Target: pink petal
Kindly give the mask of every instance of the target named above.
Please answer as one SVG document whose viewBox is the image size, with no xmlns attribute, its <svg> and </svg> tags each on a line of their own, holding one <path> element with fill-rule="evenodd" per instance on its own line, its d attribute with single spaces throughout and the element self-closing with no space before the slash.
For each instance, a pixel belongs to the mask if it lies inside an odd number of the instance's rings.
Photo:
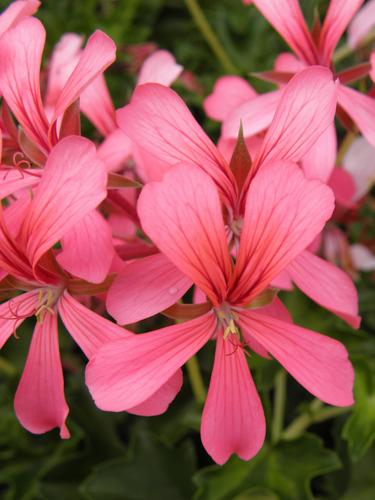
<svg viewBox="0 0 375 500">
<path fill-rule="evenodd" d="M 258 165 L 272 159 L 289 159 L 293 161 L 298 161 L 302 159 L 326 129 L 333 124 L 337 100 L 337 89 L 331 71 L 324 67 L 313 66 L 296 74 L 284 88 L 274 117 L 265 137 L 256 161 Z"/>
<path fill-rule="evenodd" d="M 307 251 L 304 251 L 294 259 L 292 263 L 288 266 L 288 271 L 292 279 L 299 288 L 307 295 L 320 305 L 331 311 L 346 321 L 354 328 L 358 328 L 360 323 L 360 318 L 358 315 L 358 297 L 356 289 L 352 281 L 348 275 L 339 268 L 328 262 Z"/>
<path fill-rule="evenodd" d="M 253 311 L 242 311 L 241 320 L 247 327 L 252 336 L 270 352 L 299 383 L 315 396 L 329 404 L 340 406 L 348 406 L 353 404 L 353 390 L 354 372 L 346 349 L 340 342 L 320 334 Z"/>
<path fill-rule="evenodd" d="M 219 304 L 226 294 L 228 280 L 231 274 L 231 261 L 228 248 L 218 191 L 212 180 L 200 169 L 191 165 L 180 165 L 168 171 L 162 182 L 156 182 L 147 184 L 142 191 L 138 203 L 138 211 L 143 229 L 160 250 L 210 298 L 214 304 Z"/>
<path fill-rule="evenodd" d="M 236 197 L 234 180 L 228 165 L 214 145 L 198 124 L 180 97 L 172 90 L 164 86 L 156 84 L 147 84 L 136 87 L 131 103 L 117 112 L 117 118 L 119 126 L 131 140 L 135 142 L 138 146 L 171 166 L 183 162 L 192 163 L 198 165 L 215 180 L 229 202 L 233 203 Z"/>
<path fill-rule="evenodd" d="M 285 270 L 280 273 L 272 280 L 271 285 L 272 287 L 281 289 L 282 290 L 291 290 L 293 289 L 293 285 L 291 280 L 287 272 Z"/>
<path fill-rule="evenodd" d="M 361 132 L 370 144 L 375 147 L 375 122 L 373 118 L 375 115 L 375 99 L 372 98 L 344 85 L 339 85 L 338 103 L 353 120 Z"/>
<path fill-rule="evenodd" d="M 273 118 L 281 96 L 281 91 L 273 91 L 265 94 L 261 94 L 241 104 L 226 116 L 223 125 L 222 131 L 224 138 L 228 138 L 237 139 L 241 123 L 243 127 L 244 137 L 248 137 L 258 133 L 268 128 Z"/>
<path fill-rule="evenodd" d="M 82 111 L 104 137 L 117 130 L 115 110 L 106 82 L 103 75 L 99 74 L 83 91 L 80 96 L 80 107 Z"/>
<path fill-rule="evenodd" d="M 332 123 L 320 136 L 303 158 L 302 165 L 304 172 L 307 178 L 320 180 L 323 182 L 327 182 L 330 177 L 335 166 L 337 150 L 337 142 L 334 124 Z"/>
<path fill-rule="evenodd" d="M 355 16 L 352 20 L 348 28 L 348 45 L 354 49 L 359 46 L 375 25 L 375 0 L 369 0 L 363 7 Z"/>
<path fill-rule="evenodd" d="M 375 148 L 362 137 L 358 137 L 353 142 L 349 148 L 343 160 L 343 167 L 347 172 L 351 174 L 356 186 L 356 191 L 352 201 L 357 201 L 368 193 L 375 181 Z"/>
<path fill-rule="evenodd" d="M 165 50 L 158 50 L 152 54 L 143 62 L 138 78 L 137 85 L 148 83 L 157 83 L 162 85 L 169 86 L 178 78 L 183 70 L 183 67 L 177 64 L 173 55 L 169 52 Z"/>
<path fill-rule="evenodd" d="M 32 16 L 38 9 L 41 3 L 40 1 L 36 0 L 18 0 L 12 2 L 2 13 L 0 16 L 0 36 L 8 29 L 14 25 L 25 17 Z"/>
<path fill-rule="evenodd" d="M 107 171 L 116 171 L 120 169 L 128 158 L 130 157 L 132 153 L 133 145 L 129 138 L 120 129 L 116 129 L 108 135 L 105 139 L 99 146 L 97 152 L 100 159 L 105 163 Z"/>
<path fill-rule="evenodd" d="M 375 255 L 365 246 L 361 244 L 355 244 L 350 246 L 350 252 L 353 263 L 355 268 L 362 271 L 371 271 L 375 270 Z"/>
<path fill-rule="evenodd" d="M 352 208 L 354 205 L 354 200 L 356 189 L 355 183 L 353 178 L 351 174 L 342 168 L 335 168 L 331 175 L 328 183 L 334 193 L 336 202 L 337 204 L 347 208 Z"/>
<path fill-rule="evenodd" d="M 42 147 L 46 151 L 50 150 L 47 136 L 48 124 L 43 107 L 40 90 L 40 67 L 46 34 L 43 26 L 39 20 L 29 17 L 21 21 L 14 27 L 6 31 L 0 39 L 0 86 L 2 95 L 24 130 L 28 137 Z"/>
<path fill-rule="evenodd" d="M 0 305 L 0 347 L 1 349 L 12 333 L 14 333 L 27 317 L 32 316 L 35 312 L 38 306 L 39 301 L 38 294 L 38 289 L 15 297 Z"/>
<path fill-rule="evenodd" d="M 168 381 L 161 386 L 156 392 L 142 403 L 126 410 L 128 412 L 136 415 L 147 416 L 152 416 L 159 415 L 165 412 L 180 390 L 183 382 L 183 377 L 182 370 L 178 369 L 175 374 L 170 377 Z"/>
<path fill-rule="evenodd" d="M 59 302 L 59 313 L 65 326 L 75 341 L 89 359 L 95 354 L 100 347 L 110 342 L 116 341 L 122 338 L 128 338 L 133 336 L 134 334 L 123 328 L 100 316 L 84 306 L 65 291 Z M 182 373 L 179 369 L 160 389 L 142 404 L 127 410 L 132 413 L 149 416 L 163 413 L 179 391 L 182 383 Z"/>
<path fill-rule="evenodd" d="M 74 276 L 81 278 L 92 283 L 101 283 L 107 276 L 110 270 L 111 264 L 115 254 L 112 241 L 112 233 L 110 225 L 97 210 L 92 210 L 73 226 L 74 227 L 65 233 L 61 240 L 62 250 L 57 256 L 57 260 L 62 267 Z"/>
<path fill-rule="evenodd" d="M 57 316 L 49 313 L 44 316 L 43 323 L 37 322 L 32 338 L 24 370 L 15 395 L 14 406 L 17 417 L 22 425 L 31 432 L 37 434 L 42 434 L 56 427 L 60 427 L 60 437 L 64 439 L 69 438 L 70 435 L 65 423 L 69 410 L 64 397 L 64 383 L 58 343 Z"/>
<path fill-rule="evenodd" d="M 167 171 L 171 168 L 169 164 L 165 163 L 165 161 L 160 159 L 159 157 L 155 157 L 152 153 L 140 147 L 136 144 L 132 142 L 132 150 L 133 158 L 137 167 L 137 172 L 141 178 L 145 183 L 155 181 L 161 181 Z"/>
<path fill-rule="evenodd" d="M 130 337 L 132 333 L 125 329 L 100 316 L 83 305 L 74 298 L 65 290 L 59 301 L 58 307 L 61 318 L 66 328 L 89 360 L 101 346 L 108 342 Z"/>
<path fill-rule="evenodd" d="M 144 258 L 138 259 L 128 264 L 122 272 L 117 275 L 107 295 L 107 310 L 120 324 L 128 324 L 136 322 L 158 313 L 176 303 L 192 285 L 191 281 L 162 254 L 158 253 Z"/>
<path fill-rule="evenodd" d="M 22 171 L 15 169 L 7 169 L 5 168 L 0 170 L 0 199 L 5 198 L 13 194 L 22 189 L 32 187 L 39 183 L 40 177 L 37 175 L 42 172 L 35 169 L 22 169 Z"/>
<path fill-rule="evenodd" d="M 113 40 L 100 30 L 96 30 L 89 38 L 85 48 L 82 52 L 77 65 L 69 77 L 57 101 L 52 120 L 53 123 L 80 95 L 87 87 L 99 74 L 103 73 L 108 66 L 114 62 L 116 55 L 116 48 Z"/>
<path fill-rule="evenodd" d="M 232 303 L 247 303 L 261 292 L 300 252 L 306 248 L 321 231 L 332 213 L 334 206 L 334 199 L 332 191 L 325 185 L 319 181 L 307 180 L 297 165 L 290 162 L 281 161 L 267 164 L 262 167 L 252 181 L 247 195 L 244 221 L 235 271 L 235 278 L 231 293 Z"/>
<path fill-rule="evenodd" d="M 229 114 L 233 110 L 243 103 L 248 101 L 257 96 L 256 92 L 246 80 L 237 76 L 223 76 L 218 79 L 215 84 L 212 93 L 205 100 L 203 105 L 205 113 L 212 119 L 219 121 L 223 121 Z"/>
<path fill-rule="evenodd" d="M 259 451 L 263 444 L 266 430 L 265 421 L 262 405 L 251 376 L 245 356 L 237 340 L 232 343 L 229 339 L 225 340 L 220 333 L 217 339 L 214 365 L 207 398 L 202 416 L 201 431 L 201 437 L 203 445 L 215 462 L 221 465 L 225 463 L 234 452 L 243 460 L 249 460 Z"/>
<path fill-rule="evenodd" d="M 52 150 L 45 165 L 43 175 L 37 188 L 28 213 L 25 219 L 22 234 L 30 261 L 35 266 L 40 257 L 59 240 L 106 197 L 106 175 L 104 165 L 97 156 L 95 146 L 86 138 L 71 136 L 60 141 Z"/>
<path fill-rule="evenodd" d="M 329 6 L 320 34 L 319 43 L 319 48 L 322 60 L 322 64 L 329 65 L 334 51 L 340 39 L 349 23 L 362 4 L 364 0 L 331 0 Z"/>
<path fill-rule="evenodd" d="M 298 0 L 253 0 L 254 4 L 268 21 L 284 39 L 301 60 L 309 64 L 316 64 L 317 58 L 316 50 L 312 39 L 305 22 Z"/>
<path fill-rule="evenodd" d="M 306 68 L 306 64 L 304 63 L 292 54 L 288 52 L 279 54 L 276 58 L 274 67 L 276 71 L 285 72 L 296 73 Z"/>
<path fill-rule="evenodd" d="M 83 37 L 73 33 L 65 33 L 54 47 L 48 67 L 48 75 L 47 88 L 45 100 L 45 106 L 51 118 L 60 94 L 69 77 L 77 64 L 81 52 L 81 48 L 83 41 Z"/>
<path fill-rule="evenodd" d="M 114 411 L 122 411 L 140 404 L 146 400 L 168 381 L 175 372 L 208 341 L 212 335 L 216 325 L 216 317 L 210 312 L 205 315 L 188 322 L 175 325 L 152 332 L 107 344 L 100 349 L 89 362 L 86 371 L 86 383 L 98 407 L 105 410 Z"/>
</svg>

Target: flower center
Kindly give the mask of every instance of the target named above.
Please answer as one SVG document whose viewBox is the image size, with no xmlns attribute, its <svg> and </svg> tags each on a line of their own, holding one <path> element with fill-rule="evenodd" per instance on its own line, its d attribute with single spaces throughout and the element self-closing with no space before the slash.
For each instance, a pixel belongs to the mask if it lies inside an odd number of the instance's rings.
<svg viewBox="0 0 375 500">
<path fill-rule="evenodd" d="M 35 312 L 36 317 L 38 322 L 43 323 L 43 321 L 47 312 L 51 314 L 55 314 L 54 306 L 58 299 L 60 295 L 61 291 L 56 288 L 46 288 L 38 290 L 38 300 L 39 304 Z"/>
</svg>

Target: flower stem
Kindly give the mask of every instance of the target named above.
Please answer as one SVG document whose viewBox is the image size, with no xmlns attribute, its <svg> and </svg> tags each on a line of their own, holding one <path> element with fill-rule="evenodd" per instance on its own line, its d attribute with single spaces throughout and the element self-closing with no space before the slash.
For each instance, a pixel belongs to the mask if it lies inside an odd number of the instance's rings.
<svg viewBox="0 0 375 500">
<path fill-rule="evenodd" d="M 349 148 L 357 135 L 353 132 L 349 130 L 341 143 L 340 147 L 337 154 L 336 163 L 339 166 L 341 166 L 343 160 Z"/>
<path fill-rule="evenodd" d="M 222 65 L 226 72 L 233 73 L 237 74 L 239 71 L 231 61 L 224 48 L 216 35 L 209 24 L 197 0 L 185 0 L 185 2 L 191 14 L 191 15 L 206 41 Z"/>
<path fill-rule="evenodd" d="M 273 417 L 271 431 L 271 439 L 273 444 L 276 444 L 280 439 L 282 433 L 284 422 L 285 410 L 286 388 L 286 373 L 284 370 L 280 370 L 277 374 L 275 378 L 275 392 L 273 413 Z"/>
<path fill-rule="evenodd" d="M 205 401 L 206 397 L 206 391 L 203 380 L 200 370 L 199 364 L 196 356 L 194 356 L 188 360 L 186 365 L 193 393 L 196 400 L 198 404 L 202 405 Z"/>
<path fill-rule="evenodd" d="M 344 45 L 337 50 L 335 52 L 333 56 L 333 63 L 336 64 L 350 55 L 355 51 L 353 50 L 361 49 L 365 47 L 371 43 L 375 40 L 375 30 L 373 30 L 369 32 L 369 33 L 362 41 L 358 46 L 358 47 L 353 48 L 348 45 Z"/>
<path fill-rule="evenodd" d="M 322 402 L 316 399 L 310 404 L 309 411 L 299 416 L 286 428 L 281 437 L 284 440 L 292 440 L 301 436 L 308 427 L 315 423 L 318 423 L 346 413 L 350 411 L 350 407 L 332 407 L 324 406 Z"/>
</svg>

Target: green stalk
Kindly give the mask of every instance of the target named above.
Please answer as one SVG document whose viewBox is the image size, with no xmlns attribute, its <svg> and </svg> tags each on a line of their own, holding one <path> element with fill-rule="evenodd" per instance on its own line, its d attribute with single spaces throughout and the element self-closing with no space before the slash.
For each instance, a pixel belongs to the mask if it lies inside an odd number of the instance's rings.
<svg viewBox="0 0 375 500">
<path fill-rule="evenodd" d="M 271 430 L 271 440 L 274 445 L 279 441 L 282 434 L 283 427 L 284 423 L 285 411 L 286 389 L 286 373 L 284 370 L 280 370 L 277 374 L 275 378 L 275 392 L 274 401 L 273 416 Z"/>
<path fill-rule="evenodd" d="M 333 63 L 336 64 L 342 60 L 349 56 L 356 50 L 361 49 L 365 47 L 374 41 L 375 41 L 375 30 L 372 30 L 364 39 L 359 45 L 359 46 L 353 49 L 353 48 L 348 45 L 344 45 L 335 51 L 334 55 L 333 56 Z"/>
<path fill-rule="evenodd" d="M 208 44 L 222 65 L 226 72 L 236 74 L 240 72 L 231 61 L 224 48 L 209 24 L 197 0 L 184 0 L 197 26 Z"/>
<path fill-rule="evenodd" d="M 189 360 L 187 361 L 186 365 L 190 382 L 191 384 L 193 393 L 197 403 L 202 406 L 205 401 L 206 397 L 206 391 L 203 380 L 200 370 L 199 364 L 196 356 L 194 356 Z"/>
<path fill-rule="evenodd" d="M 284 440 L 292 440 L 301 436 L 312 424 L 321 422 L 347 413 L 351 410 L 350 407 L 332 407 L 324 406 L 322 402 L 316 399 L 311 404 L 308 413 L 305 413 L 298 417 L 286 428 L 281 437 Z"/>
</svg>

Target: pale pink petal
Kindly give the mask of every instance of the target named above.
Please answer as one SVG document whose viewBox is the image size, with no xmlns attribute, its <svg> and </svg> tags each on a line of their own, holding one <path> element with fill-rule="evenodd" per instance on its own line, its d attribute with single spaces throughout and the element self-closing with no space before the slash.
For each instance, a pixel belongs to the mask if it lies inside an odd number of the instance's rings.
<svg viewBox="0 0 375 500">
<path fill-rule="evenodd" d="M 105 136 L 117 130 L 115 110 L 106 82 L 103 75 L 99 74 L 83 91 L 80 96 L 80 109 L 94 125 L 101 134 Z"/>
<path fill-rule="evenodd" d="M 236 197 L 234 179 L 227 163 L 214 145 L 196 121 L 180 97 L 172 90 L 164 86 L 156 84 L 144 84 L 136 88 L 130 104 L 118 111 L 117 116 L 118 124 L 128 137 L 140 147 L 169 165 L 175 165 L 182 162 L 192 163 L 198 165 L 212 177 L 218 185 L 229 202 L 233 203 Z"/>
<path fill-rule="evenodd" d="M 278 297 L 275 297 L 271 304 L 263 307 L 257 312 L 259 312 L 283 321 L 286 322 L 293 323 L 291 315 L 286 307 Z M 240 320 L 241 322 L 241 317 Z"/>
<path fill-rule="evenodd" d="M 132 143 L 132 152 L 134 161 L 135 161 L 137 172 L 140 177 L 145 183 L 155 181 L 159 181 L 163 179 L 164 175 L 172 166 L 163 160 L 151 153 L 147 150 L 141 147 L 134 143 Z"/>
<path fill-rule="evenodd" d="M 215 360 L 208 393 L 202 416 L 201 431 L 202 442 L 207 452 L 215 462 L 222 465 L 235 453 L 243 460 L 249 460 L 259 451 L 263 444 L 266 432 L 265 419 L 260 399 L 251 376 L 245 355 L 237 339 L 232 342 L 228 339 L 224 340 L 223 335 L 219 334 L 216 344 Z"/>
<path fill-rule="evenodd" d="M 287 272 L 286 271 L 282 271 L 272 280 L 271 285 L 272 287 L 281 289 L 282 290 L 291 290 L 293 289 L 293 285 L 291 280 Z"/>
<path fill-rule="evenodd" d="M 30 17 L 22 20 L 14 27 L 6 31 L 0 39 L 0 87 L 2 95 L 29 138 L 48 152 L 49 146 L 47 135 L 48 125 L 42 103 L 40 89 L 40 66 L 46 35 L 44 27 L 39 20 Z"/>
<path fill-rule="evenodd" d="M 274 117 L 265 137 L 256 161 L 258 165 L 272 159 L 289 159 L 293 161 L 300 161 L 327 128 L 333 124 L 337 101 L 337 87 L 333 80 L 332 72 L 324 67 L 313 66 L 296 74 L 284 88 Z"/>
<path fill-rule="evenodd" d="M 38 296 L 38 289 L 15 297 L 0 305 L 0 347 L 1 349 L 10 336 L 22 323 L 26 319 L 34 314 L 38 306 L 39 301 Z"/>
<path fill-rule="evenodd" d="M 54 48 L 48 67 L 48 75 L 46 95 L 44 100 L 46 109 L 50 118 L 52 117 L 53 111 L 62 90 L 68 79 L 78 62 L 82 44 L 83 42 L 83 37 L 74 33 L 66 33 L 61 38 Z"/>
<path fill-rule="evenodd" d="M 128 337 L 133 335 L 131 332 L 100 316 L 83 305 L 74 298 L 65 290 L 59 301 L 58 306 L 59 314 L 66 328 L 86 356 L 90 359 L 100 347 L 106 343 Z"/>
<path fill-rule="evenodd" d="M 322 230 L 327 219 L 331 216 L 334 206 L 334 199 L 332 191 L 325 185 L 319 181 L 307 180 L 298 166 L 290 162 L 280 161 L 264 165 L 253 179 L 247 194 L 246 207 L 239 251 L 235 269 L 236 273 L 231 295 L 232 303 L 246 303 L 259 294 L 301 251 L 305 249 Z"/>
<path fill-rule="evenodd" d="M 218 305 L 225 296 L 228 282 L 231 272 L 231 265 L 218 191 L 211 178 L 198 168 L 191 165 L 180 165 L 168 171 L 162 182 L 156 182 L 147 184 L 142 191 L 138 203 L 138 212 L 145 232 L 162 252 L 185 274 L 198 286 L 202 289 L 213 302 Z"/>
<path fill-rule="evenodd" d="M 97 152 L 100 159 L 105 163 L 107 171 L 117 171 L 123 166 L 125 162 L 132 154 L 133 145 L 129 138 L 118 128 L 110 133 L 99 146 Z"/>
<path fill-rule="evenodd" d="M 368 142 L 375 148 L 375 122 L 374 118 L 375 114 L 375 99 L 361 93 L 356 90 L 343 85 L 339 85 L 338 103 L 352 119 Z"/>
<path fill-rule="evenodd" d="M 323 182 L 327 182 L 330 177 L 335 166 L 337 150 L 337 141 L 335 128 L 333 122 L 320 136 L 303 158 L 302 165 L 306 177 L 310 179 L 317 179 Z"/>
<path fill-rule="evenodd" d="M 122 338 L 128 338 L 133 336 L 134 334 L 123 328 L 100 316 L 84 306 L 65 291 L 60 300 L 58 307 L 61 318 L 65 326 L 75 341 L 89 359 L 96 353 L 99 348 L 109 342 L 117 341 Z M 164 412 L 179 391 L 182 383 L 182 373 L 179 369 L 156 393 L 139 406 L 134 408 L 128 409 L 131 413 L 142 415 L 156 415 Z"/>
<path fill-rule="evenodd" d="M 274 67 L 276 71 L 292 73 L 295 73 L 302 70 L 306 68 L 306 64 L 300 60 L 292 54 L 288 52 L 282 53 L 277 56 L 275 62 Z"/>
<path fill-rule="evenodd" d="M 65 423 L 69 410 L 64 397 L 64 382 L 59 350 L 58 339 L 57 318 L 55 314 L 47 313 L 44 318 L 42 323 L 38 321 L 33 334 L 24 370 L 15 395 L 14 406 L 17 418 L 26 429 L 35 434 L 42 434 L 56 427 L 60 427 L 60 437 L 64 439 L 69 438 L 70 435 Z"/>
<path fill-rule="evenodd" d="M 361 244 L 355 244 L 350 246 L 350 252 L 354 267 L 359 270 L 364 271 L 371 271 L 375 270 L 375 255 L 365 246 Z"/>
<path fill-rule="evenodd" d="M 237 139 L 241 124 L 242 124 L 244 136 L 248 137 L 258 133 L 268 128 L 271 123 L 281 96 L 281 91 L 274 91 L 259 95 L 241 104 L 226 116 L 223 125 L 222 131 L 224 138 L 228 138 Z"/>
<path fill-rule="evenodd" d="M 183 377 L 182 370 L 178 369 L 175 374 L 154 393 L 142 403 L 136 406 L 127 409 L 127 412 L 138 415 L 145 416 L 152 416 L 159 415 L 165 412 L 180 390 L 183 382 Z"/>
<path fill-rule="evenodd" d="M 357 137 L 350 146 L 343 160 L 343 168 L 352 175 L 356 186 L 356 192 L 354 197 L 354 201 L 358 200 L 368 193 L 375 182 L 375 148 L 362 137 Z"/>
<path fill-rule="evenodd" d="M 353 49 L 359 46 L 364 39 L 375 26 L 375 0 L 369 0 L 363 7 L 355 16 L 351 22 L 348 28 L 348 45 Z"/>
<path fill-rule="evenodd" d="M 70 136 L 60 141 L 52 150 L 45 165 L 43 175 L 38 186 L 23 225 L 22 237 L 31 263 L 35 266 L 40 257 L 101 202 L 106 196 L 106 175 L 104 165 L 97 156 L 94 144 L 82 137 Z"/>
<path fill-rule="evenodd" d="M 371 54 L 370 58 L 371 68 L 369 75 L 373 82 L 375 82 L 375 54 L 374 50 Z"/>
<path fill-rule="evenodd" d="M 37 185 L 40 179 L 41 171 L 34 169 L 23 169 L 21 170 L 4 168 L 0 168 L 0 199 L 6 198 L 12 194 L 18 193 L 17 191 Z"/>
<path fill-rule="evenodd" d="M 241 104 L 248 101 L 257 96 L 256 92 L 246 80 L 237 76 L 223 76 L 216 81 L 212 93 L 205 99 L 203 104 L 204 110 L 208 117 L 218 121 L 222 121 L 236 108 Z"/>
<path fill-rule="evenodd" d="M 321 59 L 322 64 L 329 65 L 335 48 L 349 23 L 362 4 L 364 0 L 331 0 L 329 6 L 322 28 L 319 39 L 319 49 L 322 60 Z"/>
<path fill-rule="evenodd" d="M 105 410 L 114 411 L 122 411 L 140 404 L 146 400 L 168 381 L 173 374 L 208 341 L 212 335 L 216 325 L 216 318 L 212 312 L 190 321 L 126 339 L 106 344 L 98 351 L 90 361 L 86 370 L 86 383 L 98 407 Z"/>
<path fill-rule="evenodd" d="M 269 22 L 279 33 L 301 60 L 310 64 L 316 64 L 317 60 L 316 50 L 312 39 L 305 22 L 298 0 L 253 0 L 254 4 Z"/>
<path fill-rule="evenodd" d="M 162 85 L 169 86 L 178 78 L 183 70 L 183 67 L 177 64 L 173 55 L 169 52 L 165 50 L 158 50 L 150 55 L 143 63 L 139 74 L 137 83 L 138 85 L 148 83 L 157 83 Z"/>
<path fill-rule="evenodd" d="M 99 74 L 103 73 L 108 66 L 114 62 L 116 55 L 116 47 L 112 39 L 98 29 L 88 40 L 86 45 L 81 54 L 78 63 L 69 77 L 57 101 L 52 120 L 53 123 L 80 95 L 87 87 Z"/>
<path fill-rule="evenodd" d="M 111 227 L 101 214 L 96 210 L 92 210 L 80 220 L 68 231 L 64 235 L 61 239 L 62 250 L 57 256 L 57 260 L 63 268 L 73 275 L 93 283 L 101 283 L 108 275 L 115 252 L 112 241 L 112 234 Z"/>
<path fill-rule="evenodd" d="M 340 342 L 323 335 L 254 311 L 242 311 L 241 320 L 247 327 L 252 336 L 306 389 L 315 396 L 327 403 L 338 406 L 348 406 L 353 404 L 353 390 L 354 372 L 345 347 Z"/>
<path fill-rule="evenodd" d="M 331 311 L 346 321 L 354 328 L 358 328 L 360 323 L 360 318 L 358 315 L 358 297 L 356 289 L 350 277 L 342 270 L 330 263 L 307 251 L 304 251 L 294 259 L 288 267 L 288 272 L 295 283 L 302 291 L 312 299 L 323 307 Z"/>
<path fill-rule="evenodd" d="M 11 3 L 0 15 L 0 36 L 8 29 L 14 25 L 25 17 L 32 16 L 38 9 L 41 3 L 40 1 L 36 0 L 16 0 Z"/>
<path fill-rule="evenodd" d="M 352 208 L 354 205 L 354 200 L 356 189 L 355 182 L 351 174 L 342 168 L 335 167 L 329 179 L 328 185 L 330 186 L 334 193 L 337 206 L 338 205 L 347 208 Z"/>
<path fill-rule="evenodd" d="M 122 272 L 117 275 L 107 295 L 107 311 L 121 324 L 130 324 L 149 317 L 171 306 L 179 300 L 192 285 L 191 281 L 162 254 L 157 254 L 135 260 L 126 266 Z"/>
</svg>

